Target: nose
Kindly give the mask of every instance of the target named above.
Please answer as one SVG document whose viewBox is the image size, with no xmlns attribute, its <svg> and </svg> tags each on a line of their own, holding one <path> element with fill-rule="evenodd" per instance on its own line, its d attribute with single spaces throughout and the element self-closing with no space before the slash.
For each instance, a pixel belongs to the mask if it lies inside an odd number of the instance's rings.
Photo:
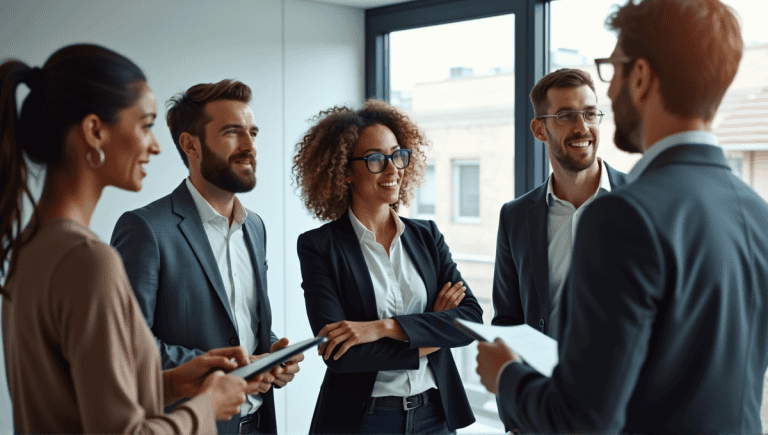
<svg viewBox="0 0 768 435">
<path fill-rule="evenodd" d="M 149 150 L 150 154 L 154 154 L 155 155 L 160 154 L 161 150 L 161 148 L 153 132 L 152 134 L 152 141 L 150 145 Z"/>
<path fill-rule="evenodd" d="M 584 113 L 580 113 L 577 117 L 575 124 L 573 126 L 574 130 L 580 132 L 585 133 L 589 131 L 589 129 L 587 125 L 584 117 Z"/>
<path fill-rule="evenodd" d="M 245 134 L 245 139 L 241 141 L 240 149 L 244 151 L 248 151 L 252 152 L 255 156 L 257 152 L 256 147 L 256 138 L 250 134 Z"/>
<path fill-rule="evenodd" d="M 393 157 L 390 156 L 385 159 L 385 165 L 386 163 L 385 169 L 381 172 L 390 173 L 394 173 L 398 171 L 399 170 L 394 164 Z"/>
</svg>

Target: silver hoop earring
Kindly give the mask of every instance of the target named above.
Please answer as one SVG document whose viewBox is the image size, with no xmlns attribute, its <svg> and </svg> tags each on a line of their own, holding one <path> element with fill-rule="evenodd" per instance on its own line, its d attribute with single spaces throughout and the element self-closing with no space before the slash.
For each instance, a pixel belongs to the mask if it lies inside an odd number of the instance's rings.
<svg viewBox="0 0 768 435">
<path fill-rule="evenodd" d="M 101 148 L 91 148 L 86 154 L 86 159 L 90 166 L 95 169 L 100 167 L 104 164 L 105 160 L 105 154 Z M 94 163 L 92 157 L 92 153 L 95 149 L 98 155 L 98 162 Z"/>
</svg>

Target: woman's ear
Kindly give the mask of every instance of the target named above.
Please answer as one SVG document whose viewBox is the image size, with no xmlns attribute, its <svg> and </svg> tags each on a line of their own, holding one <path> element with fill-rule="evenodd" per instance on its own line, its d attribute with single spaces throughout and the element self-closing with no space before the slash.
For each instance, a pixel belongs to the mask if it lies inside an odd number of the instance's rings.
<svg viewBox="0 0 768 435">
<path fill-rule="evenodd" d="M 90 149 L 100 149 L 105 143 L 109 142 L 110 136 L 109 130 L 100 118 L 95 114 L 88 114 L 81 120 L 79 132 L 86 146 Z"/>
</svg>

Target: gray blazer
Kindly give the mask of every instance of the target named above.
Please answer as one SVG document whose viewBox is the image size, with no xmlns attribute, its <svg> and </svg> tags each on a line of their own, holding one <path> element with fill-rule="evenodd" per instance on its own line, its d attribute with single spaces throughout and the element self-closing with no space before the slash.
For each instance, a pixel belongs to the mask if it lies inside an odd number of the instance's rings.
<svg viewBox="0 0 768 435">
<path fill-rule="evenodd" d="M 509 364 L 500 377 L 501 419 L 527 432 L 548 433 L 761 433 L 760 410 L 764 378 L 768 361 L 768 204 L 730 170 L 721 147 L 700 144 L 680 144 L 660 153 L 636 181 L 599 198 L 584 213 L 578 226 L 571 267 L 563 298 L 559 362 L 550 379 L 521 364 Z"/>
<path fill-rule="evenodd" d="M 509 326 L 523 324 L 527 324 L 544 333 L 548 333 L 548 316 L 552 309 L 549 294 L 548 255 L 547 238 L 548 208 L 546 200 L 547 184 L 546 182 L 524 195 L 503 205 L 500 213 L 493 284 L 493 302 L 495 313 L 491 324 Z M 627 183 L 625 174 L 614 169 L 604 162 L 612 190 L 623 186 Z"/>
<path fill-rule="evenodd" d="M 171 194 L 138 209 L 124 213 L 117 222 L 110 242 L 122 256 L 126 271 L 146 321 L 156 340 L 161 356 L 163 369 L 177 366 L 211 349 L 232 346 L 240 344 L 233 317 L 221 277 L 197 209 L 184 181 Z M 271 332 L 271 311 L 267 290 L 266 234 L 262 220 L 256 213 L 248 211 L 243 227 L 256 278 L 256 293 L 258 301 L 258 346 L 254 354 L 267 353 L 277 337 Z M 266 432 L 275 433 L 276 429 L 273 394 L 271 390 L 263 396 L 264 402 L 260 410 Z M 234 417 L 230 422 L 217 422 L 219 433 L 237 433 L 238 418 Z"/>
</svg>

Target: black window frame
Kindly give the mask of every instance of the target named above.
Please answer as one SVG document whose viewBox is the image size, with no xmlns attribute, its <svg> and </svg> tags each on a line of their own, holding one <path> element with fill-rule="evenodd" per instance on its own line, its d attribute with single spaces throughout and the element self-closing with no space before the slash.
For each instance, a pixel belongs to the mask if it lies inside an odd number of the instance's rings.
<svg viewBox="0 0 768 435">
<path fill-rule="evenodd" d="M 515 197 L 519 197 L 544 182 L 549 173 L 549 164 L 545 146 L 533 137 L 529 128 L 534 112 L 529 97 L 531 89 L 549 68 L 550 32 L 549 0 L 415 0 L 409 2 L 365 10 L 365 97 L 388 101 L 390 92 L 389 33 L 397 31 L 502 15 L 511 13 L 515 15 L 515 91 L 514 132 L 515 162 L 514 175 Z"/>
</svg>

